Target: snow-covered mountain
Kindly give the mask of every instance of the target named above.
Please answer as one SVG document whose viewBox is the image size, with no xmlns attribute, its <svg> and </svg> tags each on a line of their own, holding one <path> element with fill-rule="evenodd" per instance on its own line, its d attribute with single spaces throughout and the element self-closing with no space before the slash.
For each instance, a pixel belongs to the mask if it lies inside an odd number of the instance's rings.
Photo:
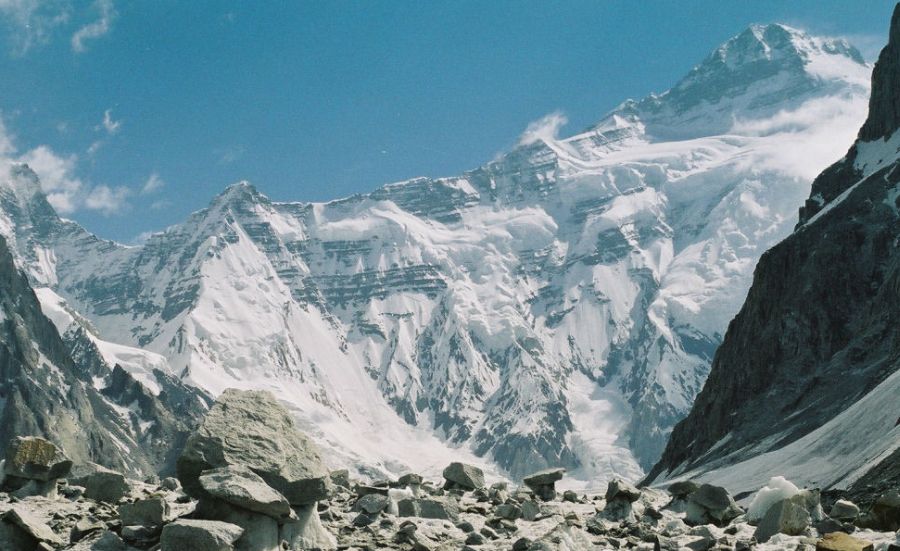
<svg viewBox="0 0 900 551">
<path fill-rule="evenodd" d="M 900 260 L 897 237 L 900 233 L 900 16 L 899 5 L 893 14 L 889 41 L 874 67 L 868 116 L 849 152 L 815 179 L 794 233 L 762 256 L 747 300 L 731 325 L 715 359 L 710 376 L 690 415 L 676 427 L 664 455 L 647 478 L 652 481 L 692 477 L 726 485 L 733 491 L 752 491 L 776 471 L 796 482 L 824 489 L 847 491 L 851 498 L 867 501 L 900 483 L 900 301 Z"/>
<path fill-rule="evenodd" d="M 134 248 L 104 241 L 56 215 L 43 197 L 34 174 L 25 166 L 13 166 L 0 189 L 0 232 L 7 237 L 51 313 L 61 302 L 82 316 L 111 358 L 152 388 L 163 372 L 215 394 L 227 387 L 271 389 L 287 402 L 338 462 L 376 472 L 414 468 L 427 473 L 446 465 L 446 455 L 478 456 L 515 477 L 545 466 L 567 466 L 575 477 L 598 483 L 613 474 L 635 479 L 659 457 L 672 426 L 687 413 L 708 372 L 712 355 L 744 298 L 759 255 L 790 233 L 814 175 L 841 155 L 864 117 L 870 71 L 856 50 L 842 40 L 820 39 L 781 25 L 753 26 L 722 45 L 668 92 L 625 103 L 584 133 L 562 139 L 551 122 L 531 128 L 517 148 L 480 168 L 452 178 L 418 178 L 327 204 L 272 202 L 247 182 L 230 186 L 205 209 Z"/>
</svg>

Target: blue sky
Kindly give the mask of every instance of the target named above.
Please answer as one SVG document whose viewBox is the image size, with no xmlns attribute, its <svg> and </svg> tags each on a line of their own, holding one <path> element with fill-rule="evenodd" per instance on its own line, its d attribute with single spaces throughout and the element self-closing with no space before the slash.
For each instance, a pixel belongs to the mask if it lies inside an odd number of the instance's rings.
<svg viewBox="0 0 900 551">
<path fill-rule="evenodd" d="M 575 1 L 550 4 L 538 1 L 316 2 L 152 1 L 0 0 L 0 121 L 0 154 L 25 159 L 47 174 L 47 186 L 61 211 L 101 236 L 127 242 L 180 221 L 234 181 L 247 178 L 273 199 L 322 201 L 371 190 L 382 184 L 421 175 L 446 177 L 475 167 L 514 145 L 528 123 L 556 110 L 569 119 L 566 134 L 586 127 L 623 100 L 665 90 L 719 44 L 753 23 L 783 22 L 823 35 L 847 37 L 872 60 L 885 40 L 893 1 L 698 2 Z"/>
</svg>

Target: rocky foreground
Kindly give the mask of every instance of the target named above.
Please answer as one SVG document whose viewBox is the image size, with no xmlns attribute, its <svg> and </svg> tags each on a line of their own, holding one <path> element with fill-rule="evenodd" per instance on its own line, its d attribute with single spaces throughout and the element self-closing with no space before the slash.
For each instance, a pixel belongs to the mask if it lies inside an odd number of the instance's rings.
<svg viewBox="0 0 900 551">
<path fill-rule="evenodd" d="M 517 487 L 501 482 L 487 486 L 480 468 L 455 462 L 445 468 L 440 485 L 411 473 L 392 481 L 369 483 L 352 481 L 346 471 L 327 471 L 315 445 L 296 429 L 289 413 L 268 393 L 228 390 L 218 399 L 201 427 L 191 435 L 178 461 L 178 477 L 139 482 L 97 465 L 74 465 L 58 446 L 39 437 L 18 437 L 7 445 L 0 497 L 0 551 L 57 549 L 109 551 L 133 550 L 270 551 L 285 549 L 548 550 L 615 549 L 693 550 L 810 549 L 833 551 L 900 550 L 900 494 L 896 490 L 877 497 L 866 510 L 840 498 L 824 507 L 818 490 L 799 489 L 778 476 L 741 508 L 725 488 L 685 481 L 672 484 L 667 490 L 638 488 L 618 479 L 609 483 L 604 495 L 584 495 L 555 489 L 565 472 L 557 468 L 532 474 Z"/>
</svg>

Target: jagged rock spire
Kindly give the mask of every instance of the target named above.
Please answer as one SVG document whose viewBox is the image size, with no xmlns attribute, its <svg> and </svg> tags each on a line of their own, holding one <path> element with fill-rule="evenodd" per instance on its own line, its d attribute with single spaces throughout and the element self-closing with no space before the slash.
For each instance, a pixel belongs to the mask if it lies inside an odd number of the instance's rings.
<svg viewBox="0 0 900 551">
<path fill-rule="evenodd" d="M 900 94 L 896 94 L 900 86 L 900 2 L 894 9 L 891 21 L 888 43 L 881 52 L 873 70 L 872 79 L 872 88 L 869 106 L 869 115 L 859 134 L 859 140 L 864 141 L 872 141 L 888 137 L 894 133 L 900 126 Z"/>
</svg>

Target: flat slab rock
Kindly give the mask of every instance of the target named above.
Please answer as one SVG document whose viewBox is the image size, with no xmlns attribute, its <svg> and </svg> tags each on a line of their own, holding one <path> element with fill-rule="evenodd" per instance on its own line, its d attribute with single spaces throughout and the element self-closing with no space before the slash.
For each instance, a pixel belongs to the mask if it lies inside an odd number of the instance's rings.
<svg viewBox="0 0 900 551">
<path fill-rule="evenodd" d="M 827 534 L 816 543 L 816 551 L 873 551 L 874 545 L 870 542 L 856 538 L 842 532 L 836 532 Z"/>
<path fill-rule="evenodd" d="M 72 461 L 53 443 L 43 438 L 30 436 L 26 437 L 19 436 L 11 440 L 7 446 L 4 470 L 7 475 L 34 480 L 47 481 L 65 477 L 72 468 Z"/>
<path fill-rule="evenodd" d="M 443 477 L 449 482 L 464 489 L 473 490 L 485 487 L 484 474 L 480 468 L 470 465 L 458 462 L 453 462 L 443 470 Z"/>
<path fill-rule="evenodd" d="M 160 540 L 161 546 L 161 551 L 178 551 L 182 550 L 203 551 L 230 551 L 234 542 L 239 539 L 244 532 L 243 528 L 230 523 L 210 520 L 201 520 L 181 519 L 167 525 L 163 528 Z"/>
<path fill-rule="evenodd" d="M 204 471 L 227 466 L 244 466 L 258 475 L 270 486 L 280 493 L 293 505 L 306 505 L 327 498 L 331 485 L 329 472 L 325 467 L 318 448 L 307 436 L 298 430 L 291 415 L 269 392 L 228 389 L 218 399 L 208 413 L 203 423 L 189 438 L 177 465 L 178 477 L 187 493 L 195 497 L 203 497 L 199 477 Z"/>
<path fill-rule="evenodd" d="M 206 471 L 199 478 L 199 482 L 205 491 L 216 498 L 246 510 L 261 513 L 276 519 L 280 519 L 290 517 L 291 507 L 286 498 L 281 494 L 266 484 L 264 480 L 253 472 L 243 467 L 230 466 Z"/>
<path fill-rule="evenodd" d="M 527 486 L 532 487 L 551 485 L 562 479 L 565 472 L 565 468 L 557 468 L 555 469 L 548 469 L 537 472 L 524 478 L 523 481 Z"/>
</svg>

